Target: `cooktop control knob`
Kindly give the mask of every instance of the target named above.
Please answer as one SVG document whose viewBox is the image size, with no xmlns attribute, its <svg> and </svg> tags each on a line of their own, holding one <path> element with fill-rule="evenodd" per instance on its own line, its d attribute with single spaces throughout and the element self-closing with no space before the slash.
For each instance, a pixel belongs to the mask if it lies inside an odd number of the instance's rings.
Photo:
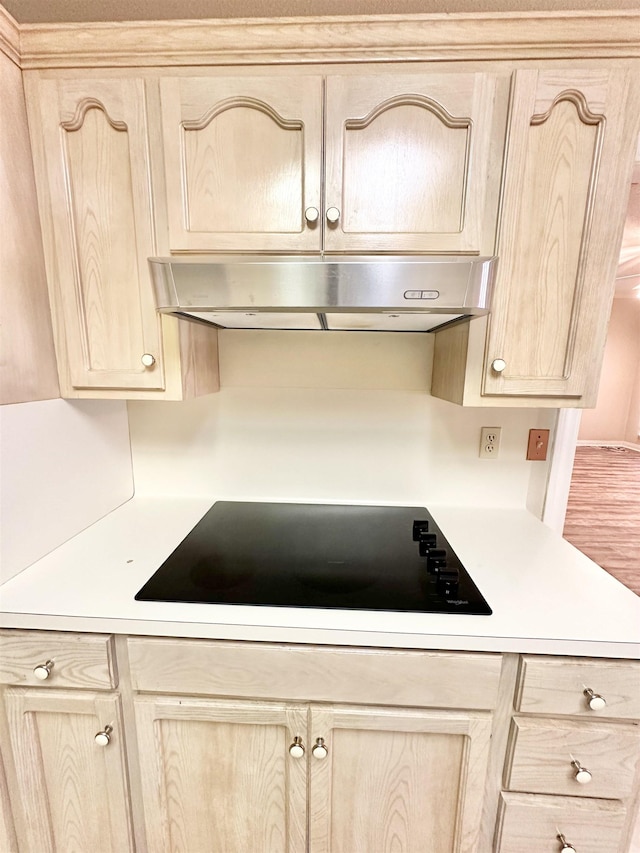
<svg viewBox="0 0 640 853">
<path fill-rule="evenodd" d="M 429 572 L 436 574 L 447 567 L 446 550 L 433 548 L 429 550 L 427 561 L 427 568 Z"/>
<path fill-rule="evenodd" d="M 425 533 L 420 536 L 419 543 L 419 552 L 420 556 L 427 556 L 431 550 L 435 548 L 437 543 L 437 539 L 436 534 L 430 533 Z"/>
<path fill-rule="evenodd" d="M 413 520 L 413 541 L 419 541 L 422 534 L 428 533 L 429 524 L 429 520 Z"/>
<path fill-rule="evenodd" d="M 449 598 L 457 595 L 459 584 L 459 572 L 457 568 L 444 568 L 438 573 L 437 586 L 438 592 L 446 598 Z"/>
</svg>

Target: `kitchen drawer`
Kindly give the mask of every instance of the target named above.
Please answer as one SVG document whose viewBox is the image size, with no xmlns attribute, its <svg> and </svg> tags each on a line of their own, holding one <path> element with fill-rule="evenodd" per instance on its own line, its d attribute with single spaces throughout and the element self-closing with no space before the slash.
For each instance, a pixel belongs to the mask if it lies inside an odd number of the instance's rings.
<svg viewBox="0 0 640 853">
<path fill-rule="evenodd" d="M 111 689 L 118 685 L 113 650 L 113 640 L 111 635 L 66 633 L 62 632 L 2 630 L 0 634 L 0 683 L 23 686 L 105 689 Z M 52 661 L 48 677 L 42 680 L 36 677 L 34 669 Z"/>
<path fill-rule="evenodd" d="M 501 655 L 387 650 L 364 648 L 327 647 L 163 639 L 128 638 L 129 654 L 133 688 L 140 691 L 299 700 L 488 710 L 495 706 L 501 667 Z"/>
<path fill-rule="evenodd" d="M 506 770 L 505 787 L 513 791 L 615 799 L 624 799 L 631 794 L 640 756 L 640 727 L 635 724 L 597 723 L 577 721 L 560 721 L 517 718 L 512 723 L 510 758 Z M 591 779 L 584 784 L 576 780 L 577 768 L 572 765 L 573 759 L 591 774 Z"/>
<path fill-rule="evenodd" d="M 501 798 L 499 823 L 494 853 L 559 853 L 561 845 L 558 839 L 559 832 L 580 853 L 618 853 L 625 819 L 625 808 L 617 801 L 545 796 L 541 795 L 502 793 Z"/>
<path fill-rule="evenodd" d="M 560 714 L 627 719 L 640 719 L 640 662 L 601 659 L 561 658 L 539 656 L 523 656 L 515 704 L 516 710 L 532 713 L 556 715 Z M 591 710 L 589 699 L 585 692 L 588 688 L 607 702 L 601 710 Z"/>
</svg>

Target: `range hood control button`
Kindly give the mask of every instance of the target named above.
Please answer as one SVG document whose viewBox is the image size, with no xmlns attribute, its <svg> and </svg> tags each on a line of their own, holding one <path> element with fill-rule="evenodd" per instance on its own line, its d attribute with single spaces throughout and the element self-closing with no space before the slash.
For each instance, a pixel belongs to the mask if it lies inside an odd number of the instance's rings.
<svg viewBox="0 0 640 853">
<path fill-rule="evenodd" d="M 440 295 L 440 292 L 436 290 L 406 290 L 403 295 L 406 300 L 431 300 L 438 299 Z"/>
</svg>

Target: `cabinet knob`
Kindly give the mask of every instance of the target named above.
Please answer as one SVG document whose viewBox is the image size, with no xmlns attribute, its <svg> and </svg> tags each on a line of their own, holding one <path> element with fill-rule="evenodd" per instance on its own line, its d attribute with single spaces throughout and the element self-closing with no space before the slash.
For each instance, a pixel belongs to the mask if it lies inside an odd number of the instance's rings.
<svg viewBox="0 0 640 853">
<path fill-rule="evenodd" d="M 559 833 L 557 837 L 561 844 L 560 851 L 568 851 L 568 853 L 577 853 L 576 848 L 568 842 L 563 834 Z"/>
<path fill-rule="evenodd" d="M 325 743 L 323 738 L 317 738 L 312 750 L 313 756 L 318 759 L 325 759 L 328 754 L 328 749 Z"/>
<path fill-rule="evenodd" d="M 103 730 L 97 733 L 94 738 L 96 744 L 100 746 L 105 747 L 109 745 L 111 738 L 111 734 L 113 730 L 112 726 L 106 725 Z"/>
<path fill-rule="evenodd" d="M 142 364 L 146 367 L 151 367 L 155 364 L 156 360 L 152 354 L 148 353 L 144 353 L 141 357 Z"/>
<path fill-rule="evenodd" d="M 329 207 L 326 212 L 326 218 L 329 223 L 333 224 L 337 223 L 340 217 L 340 211 L 335 207 Z"/>
<path fill-rule="evenodd" d="M 592 780 L 592 776 L 591 772 L 580 764 L 580 762 L 573 760 L 571 763 L 575 771 L 574 777 L 577 782 L 581 784 L 588 784 Z"/>
<path fill-rule="evenodd" d="M 606 705 L 606 700 L 600 695 L 596 693 L 590 688 L 585 688 L 583 692 L 588 701 L 589 709 L 596 711 L 602 710 Z"/>
<path fill-rule="evenodd" d="M 36 666 L 33 671 L 34 676 L 39 680 L 43 681 L 49 678 L 52 669 L 55 663 L 51 660 L 48 660 L 44 663 Z"/>
<path fill-rule="evenodd" d="M 308 207 L 305 211 L 305 218 L 308 224 L 312 224 L 317 222 L 319 218 L 319 210 L 314 207 Z"/>
<path fill-rule="evenodd" d="M 506 367 L 506 361 L 501 358 L 497 358 L 492 361 L 491 367 L 494 372 L 499 373 L 503 372 Z"/>
<path fill-rule="evenodd" d="M 303 742 L 301 736 L 295 736 L 292 743 L 289 748 L 289 752 L 291 756 L 295 758 L 300 758 L 304 756 L 305 750 Z"/>
</svg>

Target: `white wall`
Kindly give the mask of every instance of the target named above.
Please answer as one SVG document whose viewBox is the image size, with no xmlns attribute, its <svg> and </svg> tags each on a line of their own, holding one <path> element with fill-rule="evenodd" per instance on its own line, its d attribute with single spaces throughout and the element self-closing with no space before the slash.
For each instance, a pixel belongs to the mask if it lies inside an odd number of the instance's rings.
<svg viewBox="0 0 640 853">
<path fill-rule="evenodd" d="M 429 396 L 433 338 L 428 335 L 353 333 L 311 333 L 227 331 L 220 333 L 221 393 L 185 403 L 130 402 L 129 412 L 136 493 L 206 495 L 212 498 L 414 502 L 473 505 L 526 506 L 540 514 L 547 465 L 525 461 L 528 428 L 552 427 L 556 416 L 553 410 L 465 409 Z M 491 461 L 478 459 L 479 433 L 482 425 L 503 427 L 501 457 Z"/>
<path fill-rule="evenodd" d="M 624 441 L 637 442 L 640 429 L 640 298 L 614 298 L 605 351 L 599 391 L 596 408 L 583 412 L 578 439 L 586 441 Z"/>
<path fill-rule="evenodd" d="M 0 539 L 0 582 L 5 581 L 130 498 L 133 492 L 133 484 L 126 407 L 124 403 L 113 401 L 68 401 L 56 400 L 0 406 L 0 514 L 2 535 Z"/>
</svg>

